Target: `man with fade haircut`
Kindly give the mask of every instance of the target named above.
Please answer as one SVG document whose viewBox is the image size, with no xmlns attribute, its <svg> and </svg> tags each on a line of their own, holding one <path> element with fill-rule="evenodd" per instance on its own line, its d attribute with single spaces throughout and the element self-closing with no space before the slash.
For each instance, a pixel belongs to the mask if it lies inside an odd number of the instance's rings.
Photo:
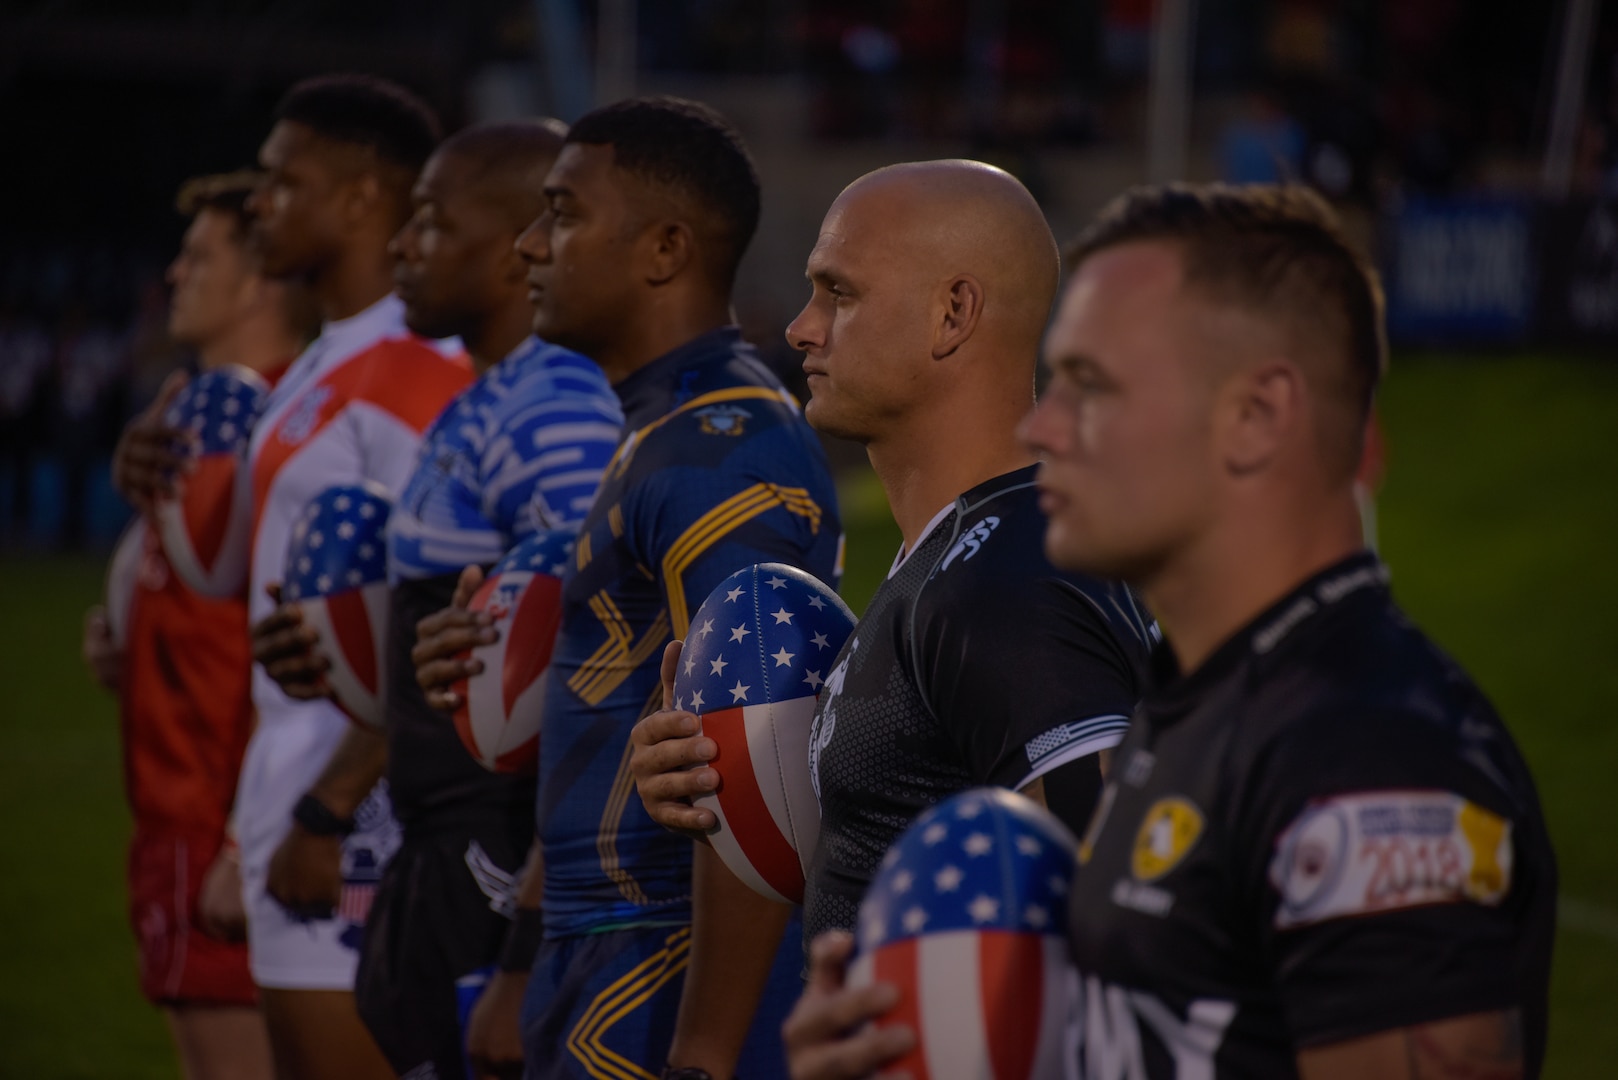
<svg viewBox="0 0 1618 1080">
<path fill-rule="evenodd" d="M 170 567 L 155 529 L 141 516 L 122 538 L 108 574 L 109 606 L 123 613 L 115 636 L 107 608 L 98 606 L 87 614 L 84 647 L 95 674 L 119 699 L 127 795 L 134 821 L 129 860 L 130 919 L 139 941 L 141 992 L 163 1010 L 187 1080 L 267 1080 L 273 1074 L 268 1040 L 248 966 L 238 853 L 228 820 L 240 766 L 253 723 L 249 689 L 251 659 L 244 597 L 213 599 L 190 590 Z M 201 371 L 239 365 L 274 381 L 316 331 L 300 288 L 264 278 L 247 242 L 250 219 L 245 206 L 258 177 L 242 172 L 195 178 L 180 189 L 177 208 L 192 220 L 166 277 L 173 288 L 167 330 L 176 342 L 194 350 Z M 127 447 L 143 445 L 138 433 L 125 437 L 115 460 L 115 482 L 150 510 L 139 474 L 162 467 L 160 461 L 132 459 Z M 146 411 L 131 424 L 131 432 L 162 427 L 162 416 L 187 377 L 177 372 Z M 172 469 L 183 468 L 183 460 L 167 442 L 159 448 Z"/>
<path fill-rule="evenodd" d="M 567 132 L 555 120 L 481 125 L 447 139 L 428 161 L 413 191 L 414 214 L 392 241 L 395 286 L 411 330 L 428 337 L 460 337 L 479 376 L 427 429 L 414 472 L 389 520 L 390 607 L 386 646 L 385 735 L 353 727 L 310 793 L 340 817 L 351 815 L 384 772 L 403 840 L 382 878 L 369 918 L 356 990 L 360 1014 L 400 1076 L 458 1078 L 466 1074 L 455 982 L 495 963 L 513 920 L 515 887 L 533 839 L 533 778 L 489 772 L 466 752 L 447 717 L 425 703 L 411 660 L 418 621 L 450 604 L 460 572 L 470 562 L 485 568 L 537 529 L 573 529 L 583 520 L 621 431 L 618 402 L 600 369 L 584 357 L 532 337 L 525 264 L 514 249 L 517 238 L 544 209 L 543 183 Z M 325 696 L 323 664 L 309 652 L 316 638 L 290 605 L 262 624 L 259 643 L 269 671 L 295 698 Z M 522 1064 L 520 1039 L 477 1038 L 470 1048 L 477 1071 L 496 1075 Z"/>
<path fill-rule="evenodd" d="M 790 396 L 730 324 L 735 271 L 757 225 L 760 191 L 751 160 L 731 124 L 705 106 L 673 98 L 627 100 L 590 113 L 574 126 L 545 186 L 549 208 L 522 239 L 540 336 L 591 356 L 606 372 L 624 407 L 627 433 L 609 467 L 564 579 L 562 626 L 552 659 L 540 749 L 537 822 L 542 854 L 524 883 L 521 902 L 545 937 L 526 982 L 523 1022 L 528 1076 L 539 1078 L 655 1077 L 667 1061 L 691 940 L 692 844 L 652 823 L 634 796 L 628 761 L 633 724 L 661 702 L 660 658 L 671 639 L 686 634 L 691 614 L 723 578 L 757 561 L 785 562 L 836 584 L 841 540 L 834 489 L 822 449 Z M 735 990 L 763 1001 L 739 1068 L 745 1076 L 777 1076 L 784 1066 L 778 1026 L 799 986 L 800 950 L 781 948 L 767 980 Z M 424 622 L 417 672 L 435 705 L 454 707 L 449 685 L 472 669 L 454 657 L 475 642 L 493 640 L 488 620 L 455 608 Z M 508 970 L 487 991 L 506 999 L 525 991 L 522 974 Z M 764 932 L 772 956 L 789 913 L 783 908 Z"/>
<path fill-rule="evenodd" d="M 1045 459 L 1039 479 L 1053 560 L 1135 581 L 1164 628 L 1151 690 L 1136 715 L 1080 851 L 1068 925 L 1079 977 L 1071 1063 L 1080 1077 L 1500 1078 L 1540 1075 L 1557 882 L 1553 856 L 1528 768 L 1478 687 L 1393 604 L 1386 569 L 1364 546 L 1354 491 L 1374 391 L 1386 364 L 1382 294 L 1374 271 L 1348 246 L 1329 207 L 1306 188 L 1208 185 L 1135 189 L 1108 206 L 1081 237 L 1071 257 L 1073 273 L 1045 349 L 1053 381 L 1023 433 Z M 838 991 L 841 948 L 820 954 L 809 991 L 819 1023 L 842 1031 L 857 1027 L 893 988 Z M 793 1068 L 798 1079 L 867 1075 L 889 1057 L 863 1034 L 844 1043 L 836 1067 Z"/>
<path fill-rule="evenodd" d="M 821 807 L 820 839 L 807 868 L 804 923 L 807 936 L 853 928 L 861 899 L 890 845 L 920 812 L 955 793 L 982 784 L 1013 788 L 1048 806 L 1077 832 L 1084 829 L 1101 787 L 1103 754 L 1120 740 L 1142 690 L 1151 624 L 1124 587 L 1055 569 L 1043 554 L 1044 519 L 1036 502 L 1034 456 L 1017 441 L 1016 426 L 1031 404 L 1040 338 L 1055 294 L 1060 266 L 1056 243 L 1035 200 L 1012 175 L 981 162 L 949 160 L 894 165 L 859 178 L 832 203 L 806 267 L 813 294 L 786 334 L 803 354 L 811 394 L 805 415 L 818 430 L 864 443 L 904 539 L 891 569 L 828 675 L 811 734 L 809 766 Z M 698 939 L 687 989 L 674 1062 L 728 1078 L 737 1024 L 747 1017 L 751 1002 L 728 987 L 754 979 L 763 959 L 704 915 L 714 891 L 696 896 Z M 633 766 L 641 797 L 654 819 L 702 838 L 717 821 L 687 800 L 714 791 L 720 776 L 708 764 L 718 750 L 689 713 L 665 710 L 638 725 Z M 747 891 L 704 845 L 697 852 L 731 894 Z M 804 1035 L 789 1023 L 789 1046 Z"/>
<path fill-rule="evenodd" d="M 276 385 L 250 439 L 244 494 L 235 501 L 248 526 L 229 532 L 250 537 L 248 615 L 256 622 L 273 614 L 291 529 L 312 496 L 332 484 L 371 482 L 397 494 L 408 474 L 424 428 L 472 377 L 463 356 L 450 356 L 405 327 L 402 302 L 393 297 L 388 242 L 410 215 L 410 187 L 437 140 L 437 121 L 419 99 L 392 83 L 361 76 L 331 76 L 300 82 L 282 99 L 259 157 L 265 176 L 250 201 L 254 241 L 267 276 L 304 280 L 326 319 L 321 332 Z M 252 673 L 257 723 L 244 760 L 236 804 L 251 960 L 280 1077 L 385 1077 L 393 1074 L 354 1010 L 352 991 L 365 910 L 399 834 L 380 783 L 351 817 L 341 816 L 306 793 L 350 725 L 333 703 L 290 699 L 260 665 Z M 329 876 L 336 849 L 341 878 Z M 330 893 L 342 893 L 336 911 Z"/>
</svg>

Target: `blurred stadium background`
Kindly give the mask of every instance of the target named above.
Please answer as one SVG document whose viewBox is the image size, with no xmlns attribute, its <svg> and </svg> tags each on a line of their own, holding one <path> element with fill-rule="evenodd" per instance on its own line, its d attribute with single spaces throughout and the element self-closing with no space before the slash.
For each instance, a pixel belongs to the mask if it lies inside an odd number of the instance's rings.
<svg viewBox="0 0 1618 1080">
<path fill-rule="evenodd" d="M 1032 188 L 1063 238 L 1122 186 L 1149 179 L 1306 180 L 1334 199 L 1387 275 L 1396 363 L 1381 404 L 1389 464 L 1379 504 L 1380 539 L 1404 604 L 1491 692 L 1535 767 L 1561 862 L 1564 889 L 1548 1076 L 1610 1077 L 1618 1057 L 1618 882 L 1611 775 L 1618 766 L 1618 560 L 1618 130 L 1618 5 L 1592 0 L 1519 3 L 1448 0 L 542 0 L 347 0 L 8 0 L 0 6 L 0 129 L 5 135 L 0 231 L 0 919 L 0 1077 L 175 1077 L 177 1068 L 158 1015 L 138 998 L 123 892 L 124 811 L 115 710 L 78 663 L 79 618 L 100 593 L 103 558 L 127 515 L 108 485 L 106 459 L 120 426 L 182 358 L 165 339 L 163 269 L 184 226 L 171 204 L 183 178 L 251 163 L 276 98 L 299 77 L 336 70 L 385 74 L 422 92 L 453 126 L 521 114 L 576 115 L 627 93 L 672 92 L 706 100 L 732 116 L 750 139 L 766 185 L 765 220 L 743 271 L 738 312 L 751 337 L 790 379 L 797 366 L 780 333 L 803 299 L 801 269 L 823 211 L 843 184 L 881 163 L 940 156 L 977 156 L 1010 168 Z M 847 595 L 858 610 L 889 562 L 898 535 L 857 448 L 835 446 L 850 533 Z"/>
</svg>

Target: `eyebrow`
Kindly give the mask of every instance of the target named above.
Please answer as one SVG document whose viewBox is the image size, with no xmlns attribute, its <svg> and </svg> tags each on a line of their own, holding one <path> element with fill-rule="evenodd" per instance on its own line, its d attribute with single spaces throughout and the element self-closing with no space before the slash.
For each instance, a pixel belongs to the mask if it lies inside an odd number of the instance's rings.
<svg viewBox="0 0 1618 1080">
<path fill-rule="evenodd" d="M 1093 357 L 1081 352 L 1068 352 L 1045 360 L 1046 366 L 1052 373 L 1072 374 L 1081 369 L 1089 369 L 1099 374 L 1105 374 L 1105 370 Z"/>
<path fill-rule="evenodd" d="M 849 286 L 850 283 L 845 273 L 839 269 L 829 265 L 824 260 L 817 260 L 812 253 L 805 269 L 805 278 L 812 283 L 827 286 L 834 285 Z"/>
</svg>

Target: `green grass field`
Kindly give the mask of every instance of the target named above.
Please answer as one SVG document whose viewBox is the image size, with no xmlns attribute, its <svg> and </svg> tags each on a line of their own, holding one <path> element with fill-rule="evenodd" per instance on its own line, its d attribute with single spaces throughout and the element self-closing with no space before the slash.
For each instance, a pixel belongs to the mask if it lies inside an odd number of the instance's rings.
<svg viewBox="0 0 1618 1080">
<path fill-rule="evenodd" d="M 1609 554 L 1618 531 L 1618 366 L 1553 361 L 1428 359 L 1399 365 L 1382 399 L 1391 470 L 1380 508 L 1383 548 L 1404 606 L 1481 681 L 1513 728 L 1537 775 L 1561 863 L 1564 909 L 1554 980 L 1549 1076 L 1564 1079 L 1612 1076 L 1618 1055 L 1618 863 L 1610 851 L 1618 751 L 1618 631 L 1618 563 Z M 124 910 L 123 856 L 127 833 L 113 704 L 89 683 L 78 662 L 79 618 L 100 592 L 100 564 L 84 557 L 9 559 L 0 570 L 0 927 L 0 1078 L 173 1078 L 177 1070 L 160 1019 L 137 995 L 132 942 Z M 897 536 L 875 484 L 855 477 L 844 490 L 850 536 L 845 593 L 861 608 L 890 563 Z"/>
</svg>

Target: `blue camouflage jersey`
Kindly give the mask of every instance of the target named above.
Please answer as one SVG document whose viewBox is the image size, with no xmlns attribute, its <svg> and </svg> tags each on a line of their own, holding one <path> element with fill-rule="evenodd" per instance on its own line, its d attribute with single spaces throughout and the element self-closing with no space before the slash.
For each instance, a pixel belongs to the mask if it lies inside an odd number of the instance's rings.
<svg viewBox="0 0 1618 1080">
<path fill-rule="evenodd" d="M 531 337 L 451 402 L 424 435 L 416 466 L 389 521 L 389 581 L 395 585 L 404 580 L 458 572 L 468 564 L 489 565 L 537 528 L 570 527 L 583 520 L 593 500 L 599 478 L 621 434 L 622 415 L 617 400 L 599 367 L 581 355 Z"/>
<path fill-rule="evenodd" d="M 758 561 L 777 561 L 800 567 L 835 587 L 840 576 L 842 536 L 832 480 L 822 447 L 789 393 L 762 365 L 734 327 L 698 338 L 641 369 L 615 387 L 624 407 L 627 434 L 603 477 L 600 494 L 583 527 L 563 587 L 564 613 L 553 657 L 541 740 L 537 822 L 544 849 L 546 934 L 553 938 L 628 926 L 689 922 L 691 842 L 653 823 L 636 795 L 628 766 L 630 733 L 638 719 L 661 703 L 660 661 L 666 643 L 687 633 L 690 616 L 726 576 Z"/>
<path fill-rule="evenodd" d="M 605 376 L 594 363 L 571 351 L 530 338 L 453 400 L 424 434 L 417 465 L 389 519 L 388 569 L 391 591 L 385 667 L 387 686 L 384 707 L 389 744 L 388 780 L 396 814 L 408 830 L 430 810 L 440 822 L 447 811 L 474 813 L 515 809 L 524 815 L 532 797 L 531 780 L 488 773 L 465 752 L 448 718 L 427 705 L 415 680 L 410 655 L 418 620 L 449 605 L 459 573 L 467 564 L 487 567 L 538 528 L 575 528 L 584 518 L 621 433 L 622 413 Z"/>
</svg>

